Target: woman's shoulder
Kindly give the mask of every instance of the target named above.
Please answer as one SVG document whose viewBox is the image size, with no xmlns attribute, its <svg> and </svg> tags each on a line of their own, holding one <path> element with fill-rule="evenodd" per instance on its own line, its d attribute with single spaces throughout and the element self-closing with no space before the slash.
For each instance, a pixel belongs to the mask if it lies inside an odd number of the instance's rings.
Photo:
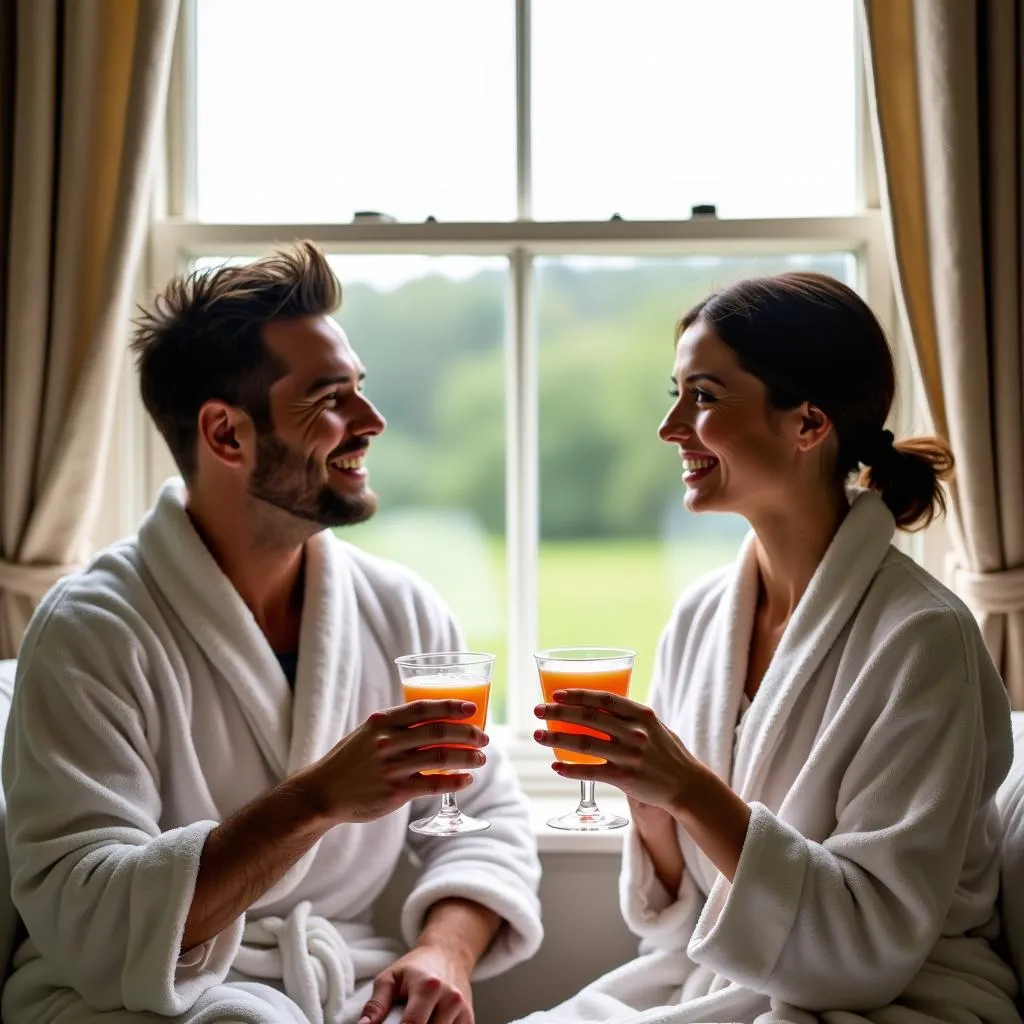
<svg viewBox="0 0 1024 1024">
<path fill-rule="evenodd" d="M 891 548 L 879 568 L 866 596 L 866 602 L 887 613 L 887 617 L 897 623 L 911 623 L 918 629 L 938 629 L 944 626 L 973 641 L 982 642 L 980 630 L 974 617 L 967 605 L 951 590 L 909 556 L 895 548 Z"/>
</svg>

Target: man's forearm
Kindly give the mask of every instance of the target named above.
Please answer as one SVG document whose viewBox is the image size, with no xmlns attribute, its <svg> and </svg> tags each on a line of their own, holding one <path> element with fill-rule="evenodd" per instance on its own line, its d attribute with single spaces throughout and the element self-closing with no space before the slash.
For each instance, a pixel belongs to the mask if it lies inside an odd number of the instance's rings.
<svg viewBox="0 0 1024 1024">
<path fill-rule="evenodd" d="M 292 777 L 264 794 L 211 831 L 202 852 L 196 886 L 184 930 L 180 951 L 186 952 L 213 938 L 230 925 L 272 886 L 323 836 L 329 826 L 317 812 L 301 777 Z"/>
<path fill-rule="evenodd" d="M 469 975 L 490 944 L 502 923 L 502 918 L 492 910 L 472 900 L 457 898 L 447 898 L 437 902 L 430 909 L 416 945 L 432 945 L 456 956 Z"/>
</svg>

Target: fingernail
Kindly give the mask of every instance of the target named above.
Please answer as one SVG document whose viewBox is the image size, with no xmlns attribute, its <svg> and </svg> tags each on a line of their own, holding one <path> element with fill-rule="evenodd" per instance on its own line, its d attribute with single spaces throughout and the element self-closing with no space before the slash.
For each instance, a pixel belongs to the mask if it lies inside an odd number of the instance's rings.
<svg viewBox="0 0 1024 1024">
<path fill-rule="evenodd" d="M 544 712 L 544 704 L 539 704 L 535 706 L 534 711 L 535 716 L 542 717 Z"/>
<path fill-rule="evenodd" d="M 553 697 L 556 702 L 560 702 L 564 701 L 567 697 L 567 691 L 563 690 L 559 690 L 554 693 Z"/>
<path fill-rule="evenodd" d="M 370 1018 L 364 1015 L 359 1019 L 358 1024 L 369 1024 Z"/>
<path fill-rule="evenodd" d="M 462 712 L 466 714 L 470 714 L 474 712 L 476 708 L 475 704 L 470 702 L 463 702 L 461 705 Z"/>
<path fill-rule="evenodd" d="M 545 734 L 543 730 L 534 730 L 533 737 L 535 740 L 539 741 L 543 739 Z"/>
<path fill-rule="evenodd" d="M 560 762 L 554 762 L 552 765 L 553 770 L 561 774 L 565 769 L 565 765 Z"/>
<path fill-rule="evenodd" d="M 485 733 L 482 738 L 482 746 L 488 745 L 490 741 L 490 737 Z"/>
</svg>

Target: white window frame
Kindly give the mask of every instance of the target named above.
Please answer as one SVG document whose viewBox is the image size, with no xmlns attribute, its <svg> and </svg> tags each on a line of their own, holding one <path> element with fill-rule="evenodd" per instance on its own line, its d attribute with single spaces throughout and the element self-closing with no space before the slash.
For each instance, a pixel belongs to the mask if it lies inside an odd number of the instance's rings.
<svg viewBox="0 0 1024 1024">
<path fill-rule="evenodd" d="M 333 254 L 502 255 L 509 259 L 506 366 L 506 534 L 508 569 L 508 722 L 493 731 L 513 754 L 524 787 L 533 795 L 565 791 L 565 784 L 548 769 L 549 755 L 529 739 L 535 723 L 531 710 L 540 694 L 531 655 L 537 644 L 538 446 L 536 335 L 532 291 L 534 259 L 538 256 L 587 254 L 659 256 L 852 252 L 857 260 L 859 288 L 892 338 L 898 338 L 895 296 L 881 211 L 865 79 L 862 72 L 857 108 L 858 215 L 843 217 L 727 220 L 703 217 L 679 221 L 534 222 L 531 215 L 530 26 L 532 0 L 516 0 L 517 220 L 506 223 L 213 224 L 196 221 L 195 42 L 196 0 L 183 0 L 173 65 L 163 175 L 154 206 L 146 273 L 150 294 L 196 257 L 207 255 L 263 255 L 277 244 L 300 237 L 312 239 Z M 174 469 L 155 430 L 147 423 L 143 475 L 149 493 Z M 901 385 L 895 429 L 910 423 L 914 407 L 913 368 L 905 347 L 895 344 Z M 912 537 L 906 542 L 913 554 L 919 554 Z M 863 66 L 858 43 L 857 68 Z"/>
</svg>

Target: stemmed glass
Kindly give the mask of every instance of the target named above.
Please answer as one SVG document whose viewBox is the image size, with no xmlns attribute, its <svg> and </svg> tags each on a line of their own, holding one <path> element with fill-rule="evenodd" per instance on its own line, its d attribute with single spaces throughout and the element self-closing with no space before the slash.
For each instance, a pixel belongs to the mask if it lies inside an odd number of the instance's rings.
<svg viewBox="0 0 1024 1024">
<path fill-rule="evenodd" d="M 581 689 L 601 691 L 627 697 L 635 655 L 634 651 L 618 648 L 569 647 L 544 650 L 535 654 L 545 702 L 553 704 L 555 691 L 566 689 Z M 574 831 L 599 831 L 619 828 L 628 824 L 628 818 L 601 811 L 594 798 L 595 781 L 581 780 L 581 800 L 575 811 L 549 819 L 547 825 L 558 829 Z M 604 740 L 610 739 L 608 734 L 576 724 L 553 720 L 546 723 L 550 731 L 589 735 Z M 554 748 L 558 761 L 579 764 L 605 764 L 605 759 L 562 748 Z"/>
<path fill-rule="evenodd" d="M 439 700 L 450 699 L 474 703 L 476 710 L 470 718 L 442 720 L 473 725 L 481 729 L 485 727 L 495 656 L 491 654 L 467 652 L 441 652 L 402 656 L 394 660 L 399 670 L 405 703 L 421 699 Z M 440 810 L 433 816 L 415 820 L 407 826 L 414 833 L 438 837 L 449 837 L 482 831 L 491 827 L 489 822 L 464 815 L 460 810 L 454 792 L 443 794 Z M 476 749 L 462 744 L 434 744 L 451 749 Z M 447 769 L 429 769 L 421 774 L 451 774 Z"/>
</svg>

